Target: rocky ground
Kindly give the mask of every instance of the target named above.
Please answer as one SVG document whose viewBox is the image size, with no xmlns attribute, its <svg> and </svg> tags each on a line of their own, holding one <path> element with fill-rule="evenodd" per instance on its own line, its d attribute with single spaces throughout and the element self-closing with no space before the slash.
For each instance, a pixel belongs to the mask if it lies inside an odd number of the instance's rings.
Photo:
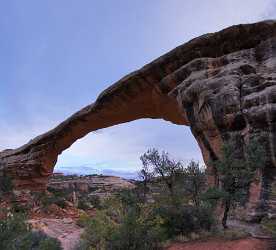
<svg viewBox="0 0 276 250">
<path fill-rule="evenodd" d="M 50 180 L 48 186 L 48 190 L 54 192 L 73 193 L 74 195 L 69 195 L 69 200 L 66 200 L 66 207 L 62 208 L 55 204 L 52 204 L 48 206 L 46 211 L 38 207 L 32 210 L 29 222 L 34 230 L 39 230 L 54 238 L 58 239 L 61 243 L 64 250 L 73 250 L 78 243 L 83 230 L 82 228 L 77 225 L 77 221 L 80 215 L 84 212 L 74 204 L 74 196 L 76 200 L 86 198 L 91 196 L 95 196 L 101 199 L 106 197 L 122 189 L 134 188 L 136 186 L 131 182 L 120 177 L 112 176 L 94 175 L 82 176 L 70 175 L 66 176 L 62 174 L 55 174 Z M 87 208 L 85 213 L 93 216 L 95 209 L 91 208 Z"/>
<path fill-rule="evenodd" d="M 39 219 L 35 219 L 29 220 L 29 222 L 34 230 L 38 230 L 43 232 L 49 236 L 58 239 L 61 243 L 62 246 L 64 250 L 73 250 L 79 241 L 81 235 L 83 231 L 83 229 L 79 227 L 73 219 L 69 218 L 57 219 L 41 218 Z"/>
</svg>

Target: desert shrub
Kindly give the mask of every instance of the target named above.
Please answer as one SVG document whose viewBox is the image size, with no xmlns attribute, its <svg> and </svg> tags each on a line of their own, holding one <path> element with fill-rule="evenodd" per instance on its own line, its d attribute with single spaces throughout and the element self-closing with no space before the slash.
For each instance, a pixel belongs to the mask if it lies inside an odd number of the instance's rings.
<svg viewBox="0 0 276 250">
<path fill-rule="evenodd" d="M 90 204 L 88 203 L 86 199 L 80 198 L 78 201 L 78 209 L 86 210 L 90 208 Z"/>
<path fill-rule="evenodd" d="M 79 222 L 85 227 L 85 231 L 78 249 L 90 249 L 135 250 L 152 250 L 161 248 L 160 243 L 164 242 L 170 238 L 174 238 L 180 235 L 185 235 L 189 236 L 195 233 L 199 233 L 203 231 L 210 231 L 214 224 L 214 220 L 211 206 L 205 204 L 197 206 L 193 205 L 188 205 L 184 203 L 172 204 L 169 198 L 163 197 L 162 203 L 157 202 L 152 204 L 144 203 L 140 203 L 140 197 L 132 190 L 126 190 L 107 200 L 103 205 L 103 209 L 98 211 L 95 217 L 91 218 L 85 216 Z"/>
<path fill-rule="evenodd" d="M 29 212 L 30 208 L 30 204 L 28 204 L 24 205 L 19 203 L 20 202 L 13 201 L 11 204 L 11 210 L 13 213 L 22 214 L 27 214 Z"/>
<path fill-rule="evenodd" d="M 37 250 L 60 250 L 62 249 L 59 241 L 55 239 L 44 235 L 44 239 L 43 237 L 42 239 L 39 243 Z M 34 234 L 33 232 L 32 234 Z M 33 250 L 35 250 L 34 248 Z"/>
<path fill-rule="evenodd" d="M 66 204 L 66 199 L 63 197 L 58 195 L 52 194 L 53 195 L 48 195 L 44 194 L 46 195 L 41 196 L 41 202 L 44 208 L 46 208 L 53 204 L 54 204 L 62 208 L 65 208 Z"/>
<path fill-rule="evenodd" d="M 215 223 L 211 207 L 207 206 L 198 206 L 186 205 L 176 206 L 165 206 L 157 207 L 155 213 L 162 218 L 163 222 L 163 227 L 167 233 L 168 237 L 173 238 L 179 235 L 188 235 L 195 232 L 207 231 L 211 230 Z"/>
<path fill-rule="evenodd" d="M 19 237 L 28 233 L 29 229 L 26 224 L 25 224 L 23 215 L 16 214 L 16 215 L 8 217 L 8 218 L 1 220 L 0 221 L 0 249 L 6 250 L 13 249 L 14 249 L 13 243 L 18 240 Z"/>
<path fill-rule="evenodd" d="M 95 195 L 91 195 L 89 196 L 85 195 L 85 196 L 80 197 L 78 203 L 78 208 L 84 210 L 86 210 L 92 208 L 99 208 L 97 209 L 101 208 L 101 201 L 99 197 Z"/>
<path fill-rule="evenodd" d="M 96 215 L 96 216 L 89 220 L 85 223 L 85 231 L 83 235 L 82 234 L 82 239 L 79 246 L 78 245 L 77 249 L 87 250 L 93 247 L 97 249 L 106 249 L 107 245 L 111 238 L 111 236 L 114 232 L 115 228 L 115 224 L 104 212 L 100 211 L 98 211 Z"/>
<path fill-rule="evenodd" d="M 214 223 L 211 206 L 203 206 L 183 205 L 176 207 L 169 204 L 149 204 L 137 203 L 137 196 L 128 191 L 123 193 L 115 198 L 108 200 L 105 209 L 97 212 L 96 216 L 91 219 L 84 218 L 85 233 L 82 236 L 82 240 L 78 249 L 89 249 L 89 247 L 93 247 L 97 249 L 129 250 L 148 250 L 158 249 L 162 246 L 159 244 L 170 238 L 174 238 L 179 235 L 190 235 L 194 233 L 211 230 Z"/>
<path fill-rule="evenodd" d="M 25 216 L 21 214 L 15 214 L 6 218 L 7 219 L 0 220 L 0 249 L 3 250 L 19 250 L 17 249 L 24 250 L 61 250 L 60 243 L 55 239 L 53 239 L 40 232 L 33 232 L 30 227 L 25 222 Z"/>
<path fill-rule="evenodd" d="M 161 242 L 167 239 L 164 229 L 162 227 L 162 219 L 154 214 L 152 207 L 135 202 L 136 197 L 127 192 L 123 192 L 122 196 L 118 195 L 114 198 L 110 198 L 104 205 L 104 209 L 97 212 L 96 216 L 89 220 L 85 227 L 85 232 L 82 236 L 82 240 L 78 248 L 79 249 L 90 249 L 90 247 L 98 249 L 127 250 L 151 250 L 158 249 Z"/>
<path fill-rule="evenodd" d="M 110 242 L 109 243 L 109 249 L 128 250 L 126 249 L 135 250 L 151 250 L 160 248 L 160 242 L 161 242 L 167 239 L 165 232 L 162 226 L 162 221 L 160 217 L 154 218 L 150 216 L 146 216 L 144 217 L 132 211 L 127 214 L 123 220 L 123 222 L 113 234 Z"/>
<path fill-rule="evenodd" d="M 95 208 L 101 208 L 101 200 L 98 196 L 94 195 L 91 196 L 91 194 L 88 198 L 89 201 L 91 205 Z"/>
<path fill-rule="evenodd" d="M 82 213 L 79 217 L 76 223 L 77 223 L 78 226 L 83 227 L 87 226 L 88 225 L 91 218 L 92 217 L 89 217 L 86 213 Z"/>
<path fill-rule="evenodd" d="M 28 233 L 24 235 L 17 240 L 15 244 L 15 249 L 26 250 L 60 250 L 62 249 L 59 241 L 53 238 L 49 237 L 43 233 L 41 232 L 28 232 Z"/>
<path fill-rule="evenodd" d="M 144 201 L 142 197 L 140 195 L 139 190 L 135 188 L 135 189 L 128 190 L 130 189 L 124 189 L 120 191 L 115 194 L 117 199 L 120 201 L 125 208 L 132 208 L 137 206 L 138 205 L 143 203 Z"/>
<path fill-rule="evenodd" d="M 206 175 L 204 169 L 200 167 L 198 163 L 192 161 L 185 169 L 182 162 L 172 160 L 166 152 L 161 154 L 154 149 L 149 151 L 141 157 L 143 168 L 140 174 L 142 180 L 136 188 L 129 190 L 121 190 L 111 197 L 105 200 L 94 218 L 80 218 L 79 224 L 85 227 L 85 231 L 83 235 L 78 249 L 87 250 L 91 249 L 112 250 L 149 250 L 160 249 L 163 243 L 169 239 L 179 236 L 188 236 L 194 238 L 201 233 L 209 231 L 213 228 L 214 224 L 213 210 L 208 198 L 208 203 L 201 199 L 202 194 L 205 190 L 206 180 Z"/>
<path fill-rule="evenodd" d="M 266 218 L 262 220 L 261 225 L 263 229 L 267 232 L 272 235 L 273 238 L 276 239 L 276 220 L 274 219 L 270 219 Z"/>
<path fill-rule="evenodd" d="M 28 214 L 29 210 L 30 211 L 32 204 L 30 202 L 22 203 L 18 201 L 15 195 L 11 195 L 10 200 L 10 209 L 11 209 L 10 211 L 14 214 L 20 214 L 24 215 Z"/>
</svg>

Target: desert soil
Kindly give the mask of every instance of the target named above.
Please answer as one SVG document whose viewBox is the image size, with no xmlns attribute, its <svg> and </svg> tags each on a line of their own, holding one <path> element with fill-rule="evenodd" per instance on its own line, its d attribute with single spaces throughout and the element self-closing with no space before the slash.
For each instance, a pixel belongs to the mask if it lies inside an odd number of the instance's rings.
<svg viewBox="0 0 276 250">
<path fill-rule="evenodd" d="M 177 243 L 173 244 L 166 249 L 167 250 L 192 250 L 190 249 L 197 250 L 264 250 L 269 249 L 268 243 L 266 241 L 252 238 L 246 238 L 248 239 L 243 239 L 230 241 L 220 240 L 209 240 L 205 242 L 201 242 L 181 243 Z"/>
</svg>

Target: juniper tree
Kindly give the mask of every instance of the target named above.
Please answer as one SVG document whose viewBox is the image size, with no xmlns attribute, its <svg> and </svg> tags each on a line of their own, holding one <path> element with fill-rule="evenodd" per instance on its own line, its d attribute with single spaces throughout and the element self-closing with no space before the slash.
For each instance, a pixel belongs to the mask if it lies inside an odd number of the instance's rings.
<svg viewBox="0 0 276 250">
<path fill-rule="evenodd" d="M 241 137 L 235 134 L 234 138 L 230 139 L 227 143 L 223 145 L 220 159 L 212 162 L 218 173 L 219 179 L 219 185 L 216 189 L 220 195 L 220 198 L 223 203 L 224 207 L 224 212 L 222 220 L 222 226 L 227 229 L 227 224 L 228 214 L 230 210 L 235 204 L 239 204 L 244 201 L 248 194 L 249 189 L 250 185 L 254 180 L 257 170 L 262 168 L 265 164 L 265 153 L 263 145 L 260 143 L 260 139 L 252 138 L 247 145 L 242 142 Z"/>
<path fill-rule="evenodd" d="M 201 195 L 205 188 L 206 182 L 206 178 L 205 169 L 202 167 L 200 167 L 199 163 L 192 160 L 191 160 L 185 169 L 183 182 L 184 194 L 185 194 L 190 197 L 193 202 L 197 207 L 200 205 Z"/>
<path fill-rule="evenodd" d="M 179 174 L 183 173 L 183 169 L 184 169 L 183 165 L 181 161 L 176 161 L 170 158 L 168 153 L 164 152 L 164 151 L 160 154 L 157 149 L 150 149 L 144 154 L 140 157 L 141 160 L 143 164 L 143 171 L 145 171 L 147 176 L 152 176 L 160 178 L 165 185 L 168 189 L 171 196 L 172 197 L 174 197 L 175 193 L 175 191 L 176 181 Z"/>
</svg>

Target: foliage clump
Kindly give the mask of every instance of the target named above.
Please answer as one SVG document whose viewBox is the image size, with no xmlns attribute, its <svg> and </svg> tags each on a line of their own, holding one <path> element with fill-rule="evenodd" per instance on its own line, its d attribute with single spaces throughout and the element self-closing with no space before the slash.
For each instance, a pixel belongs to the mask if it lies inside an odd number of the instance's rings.
<svg viewBox="0 0 276 250">
<path fill-rule="evenodd" d="M 61 250 L 60 242 L 55 239 L 49 237 L 44 234 L 45 233 L 32 231 L 30 226 L 25 222 L 26 219 L 24 215 L 20 214 L 13 214 L 4 219 L 0 219 L 0 249 L 3 250 L 19 250 L 17 249 L 24 250 Z"/>
<path fill-rule="evenodd" d="M 222 146 L 221 158 L 215 161 L 211 162 L 216 170 L 219 184 L 218 186 L 207 191 L 204 197 L 208 197 L 212 202 L 216 199 L 221 201 L 224 207 L 224 212 L 222 220 L 222 226 L 227 229 L 227 220 L 230 209 L 239 204 L 241 205 L 245 203 L 248 195 L 250 185 L 256 178 L 256 173 L 264 167 L 265 163 L 265 152 L 264 148 L 260 142 L 260 138 L 252 138 L 247 145 L 243 142 L 241 137 L 237 134 Z"/>
<path fill-rule="evenodd" d="M 85 232 L 82 236 L 82 240 L 78 249 L 135 250 L 147 250 L 161 249 L 163 243 L 172 238 L 182 235 L 188 236 L 194 233 L 211 230 L 214 224 L 214 218 L 212 214 L 212 209 L 209 203 L 202 202 L 200 198 L 205 188 L 206 180 L 204 169 L 199 166 L 200 165 L 192 160 L 186 168 L 181 161 L 174 161 L 166 152 L 159 153 L 155 148 L 145 153 L 141 158 L 143 167 L 140 173 L 141 181 L 134 190 L 122 190 L 117 195 L 110 198 L 105 201 L 102 207 L 93 218 L 89 219 L 85 216 L 80 222 L 85 228 Z M 153 189 L 157 189 L 153 193 Z"/>
</svg>

